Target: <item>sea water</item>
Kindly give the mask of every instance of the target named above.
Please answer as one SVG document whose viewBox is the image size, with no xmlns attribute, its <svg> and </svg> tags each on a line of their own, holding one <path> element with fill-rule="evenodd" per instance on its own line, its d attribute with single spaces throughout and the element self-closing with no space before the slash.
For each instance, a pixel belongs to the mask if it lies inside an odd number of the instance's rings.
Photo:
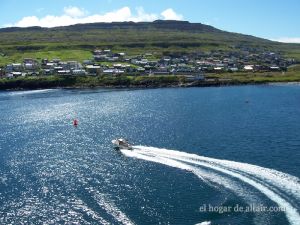
<svg viewBox="0 0 300 225">
<path fill-rule="evenodd" d="M 56 89 L 32 91 L 0 91 L 0 224 L 181 224 L 300 224 L 300 85 L 261 85 L 254 86 L 211 87 L 207 88 L 178 88 L 123 90 L 109 89 Z M 110 140 L 123 136 L 134 144 L 134 150 L 114 150 Z M 78 119 L 78 127 L 73 126 L 73 119 Z"/>
</svg>

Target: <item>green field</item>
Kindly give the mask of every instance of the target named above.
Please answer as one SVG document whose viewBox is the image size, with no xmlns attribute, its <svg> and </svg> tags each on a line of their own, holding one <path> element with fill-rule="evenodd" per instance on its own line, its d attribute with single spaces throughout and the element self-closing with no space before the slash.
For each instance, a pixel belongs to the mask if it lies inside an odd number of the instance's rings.
<svg viewBox="0 0 300 225">
<path fill-rule="evenodd" d="M 4 56 L 0 56 L 0 66 L 3 65 L 16 62 L 22 62 L 24 58 L 33 58 L 39 60 L 46 58 L 52 59 L 55 58 L 59 58 L 63 60 L 74 60 L 83 61 L 83 60 L 92 58 L 92 54 L 91 51 L 77 49 L 79 50 L 73 49 L 75 50 L 53 50 L 25 51 L 10 51 Z"/>
<path fill-rule="evenodd" d="M 235 82 L 242 83 L 257 83 L 278 82 L 300 82 L 300 65 L 295 65 L 291 67 L 289 67 L 287 72 L 254 72 L 256 73 L 250 72 L 243 72 L 229 73 L 213 74 L 209 74 L 208 77 L 209 78 L 230 79 Z"/>
</svg>

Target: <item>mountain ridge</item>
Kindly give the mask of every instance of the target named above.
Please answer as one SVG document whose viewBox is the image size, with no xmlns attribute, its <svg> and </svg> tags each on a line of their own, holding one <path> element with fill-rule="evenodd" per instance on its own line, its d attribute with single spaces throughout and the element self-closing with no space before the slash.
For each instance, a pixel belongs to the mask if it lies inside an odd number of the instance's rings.
<svg viewBox="0 0 300 225">
<path fill-rule="evenodd" d="M 110 29 L 118 28 L 122 28 L 126 29 L 135 27 L 136 28 L 144 28 L 147 26 L 152 25 L 154 29 L 155 28 L 168 28 L 177 29 L 179 28 L 188 30 L 189 29 L 196 29 L 200 27 L 201 29 L 206 28 L 206 30 L 214 31 L 222 31 L 212 26 L 200 23 L 190 23 L 189 21 L 171 20 L 156 20 L 152 22 L 135 22 L 131 21 L 117 22 L 106 22 L 84 23 L 80 23 L 66 26 L 62 26 L 52 27 L 50 28 L 37 26 L 23 27 L 12 27 L 0 28 L 0 32 L 14 31 L 25 30 L 45 30 L 64 29 L 68 29 L 70 30 L 78 28 L 87 28 L 85 29 L 93 28 L 97 28 L 101 29 L 105 28 Z M 173 26 L 175 25 L 176 27 Z"/>
<path fill-rule="evenodd" d="M 23 27 L 14 27 L 0 28 L 0 33 L 3 32 L 29 31 L 43 31 L 64 30 L 73 31 L 95 29 L 137 29 L 139 30 L 152 28 L 157 29 L 164 29 L 182 31 L 188 31 L 194 33 L 212 32 L 213 33 L 228 33 L 246 36 L 248 37 L 257 38 L 267 41 L 272 41 L 270 40 L 258 37 L 252 35 L 226 31 L 216 28 L 212 26 L 201 23 L 192 23 L 188 21 L 174 20 L 156 20 L 152 22 L 135 22 L 131 21 L 121 22 L 105 22 L 85 23 L 81 23 L 65 26 L 59 26 L 50 28 L 37 26 Z"/>
</svg>

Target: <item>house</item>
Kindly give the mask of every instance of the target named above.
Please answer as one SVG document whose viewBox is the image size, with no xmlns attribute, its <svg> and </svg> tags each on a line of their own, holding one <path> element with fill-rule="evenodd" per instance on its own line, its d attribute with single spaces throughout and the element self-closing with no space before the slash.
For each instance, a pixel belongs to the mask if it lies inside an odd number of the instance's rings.
<svg viewBox="0 0 300 225">
<path fill-rule="evenodd" d="M 42 65 L 45 65 L 49 62 L 47 58 L 43 59 L 42 59 L 41 63 L 42 61 Z"/>
<path fill-rule="evenodd" d="M 145 68 L 141 67 L 138 67 L 137 70 L 139 72 L 145 72 Z"/>
<path fill-rule="evenodd" d="M 56 58 L 51 61 L 55 63 L 60 63 L 62 61 L 58 58 Z"/>
<path fill-rule="evenodd" d="M 229 70 L 227 71 L 233 72 L 237 72 L 239 69 L 236 67 L 231 67 L 227 69 Z"/>
<path fill-rule="evenodd" d="M 31 71 L 30 72 L 24 73 L 23 72 L 22 76 L 28 75 L 29 76 L 35 76 L 39 75 L 39 72 Z"/>
<path fill-rule="evenodd" d="M 168 75 L 171 73 L 167 71 L 153 71 L 152 74 L 155 75 Z"/>
<path fill-rule="evenodd" d="M 11 73 L 13 77 L 18 77 L 22 76 L 22 72 L 13 72 Z"/>
<path fill-rule="evenodd" d="M 23 70 L 23 67 L 21 63 L 13 63 L 12 65 L 13 71 L 18 72 Z"/>
<path fill-rule="evenodd" d="M 270 66 L 270 70 L 273 71 L 280 71 L 281 70 L 280 67 L 276 66 Z"/>
<path fill-rule="evenodd" d="M 71 71 L 73 75 L 85 75 L 88 73 L 83 69 L 75 69 Z"/>
<path fill-rule="evenodd" d="M 61 61 L 58 65 L 64 69 L 62 70 L 65 70 L 70 69 L 68 63 L 67 62 L 63 62 Z"/>
<path fill-rule="evenodd" d="M 96 55 L 101 55 L 102 54 L 102 50 L 97 49 L 93 51 L 93 54 Z"/>
<path fill-rule="evenodd" d="M 224 71 L 224 67 L 214 67 L 214 71 L 216 72 L 220 72 Z"/>
<path fill-rule="evenodd" d="M 41 71 L 43 72 L 42 73 L 45 75 L 52 75 L 53 73 L 53 69 L 45 69 Z"/>
<path fill-rule="evenodd" d="M 54 69 L 55 66 L 56 68 L 57 64 L 52 62 L 52 63 L 49 62 L 45 64 L 47 65 L 44 66 L 44 68 L 49 69 Z M 61 67 L 60 66 L 60 68 L 61 68 Z"/>
<path fill-rule="evenodd" d="M 1 67 L 0 69 L 0 77 L 3 77 L 4 75 L 4 71 Z"/>
<path fill-rule="evenodd" d="M 100 66 L 96 65 L 88 65 L 85 67 L 89 75 L 90 74 L 96 75 L 97 73 L 101 68 Z"/>
<path fill-rule="evenodd" d="M 6 76 L 8 78 L 14 78 L 14 75 L 11 73 L 7 73 Z"/>
<path fill-rule="evenodd" d="M 205 79 L 205 78 L 204 74 L 199 74 L 195 75 L 185 75 L 185 79 L 188 81 L 204 81 Z"/>
<path fill-rule="evenodd" d="M 113 64 L 113 67 L 116 68 L 122 68 L 123 66 L 123 64 Z"/>
<path fill-rule="evenodd" d="M 58 70 L 57 73 L 59 75 L 71 75 L 71 71 L 69 70 Z"/>
<path fill-rule="evenodd" d="M 103 70 L 103 74 L 122 74 L 126 71 L 123 70 L 117 69 L 105 69 L 107 70 Z"/>
<path fill-rule="evenodd" d="M 54 69 L 56 72 L 59 71 L 60 71 L 64 69 L 62 66 L 55 66 Z"/>
<path fill-rule="evenodd" d="M 141 66 L 146 65 L 148 64 L 148 59 L 143 59 L 139 60 L 133 59 L 132 62 L 133 64 L 138 65 L 143 65 Z"/>
<path fill-rule="evenodd" d="M 32 63 L 24 63 L 24 66 L 25 70 L 34 70 L 35 68 L 34 64 Z"/>
<path fill-rule="evenodd" d="M 158 63 L 158 61 L 152 60 L 147 62 L 149 63 L 148 64 L 151 66 L 156 66 Z"/>
<path fill-rule="evenodd" d="M 121 59 L 117 56 L 113 56 L 113 57 L 108 58 L 108 61 L 119 61 Z"/>
<path fill-rule="evenodd" d="M 95 55 L 93 56 L 95 61 L 105 61 L 108 57 L 105 55 Z"/>
<path fill-rule="evenodd" d="M 117 56 L 123 57 L 127 54 L 123 52 L 121 52 L 117 54 L 119 55 Z"/>
<path fill-rule="evenodd" d="M 165 56 L 163 59 L 163 60 L 165 64 L 169 64 L 170 63 L 172 58 L 168 56 Z"/>
<path fill-rule="evenodd" d="M 12 72 L 13 72 L 13 68 L 12 64 L 8 64 L 7 66 L 6 64 L 5 72 L 8 74 Z"/>
<path fill-rule="evenodd" d="M 78 70 L 82 68 L 82 66 L 79 62 L 75 61 L 68 61 L 66 67 L 67 69 L 74 70 Z"/>
<path fill-rule="evenodd" d="M 243 69 L 246 71 L 253 71 L 254 70 L 253 65 L 245 65 Z"/>
</svg>

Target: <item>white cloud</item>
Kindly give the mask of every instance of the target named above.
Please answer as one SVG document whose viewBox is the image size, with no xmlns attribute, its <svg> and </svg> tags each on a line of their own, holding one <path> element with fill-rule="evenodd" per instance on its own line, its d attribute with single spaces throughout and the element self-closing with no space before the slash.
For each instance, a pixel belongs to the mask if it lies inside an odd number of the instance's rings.
<svg viewBox="0 0 300 225">
<path fill-rule="evenodd" d="M 40 23 L 39 19 L 35 16 L 27 16 L 29 17 L 25 17 L 21 20 L 12 26 L 24 27 L 28 26 L 29 23 L 32 26 L 38 26 Z"/>
<path fill-rule="evenodd" d="M 59 16 L 49 15 L 40 18 L 36 16 L 30 16 L 22 18 L 21 20 L 13 24 L 7 24 L 3 27 L 13 26 L 20 27 L 38 26 L 45 27 L 49 27 L 66 26 L 81 23 L 109 22 L 133 21 L 134 22 L 149 21 L 153 21 L 158 19 L 171 20 L 182 20 L 183 16 L 177 13 L 171 8 L 165 10 L 159 15 L 152 13 L 146 13 L 142 7 L 137 7 L 135 13 L 132 13 L 131 9 L 126 6 L 122 8 L 108 12 L 103 14 L 99 14 L 89 15 L 85 9 L 81 9 L 73 6 L 69 6 L 64 8 L 64 14 Z"/>
<path fill-rule="evenodd" d="M 85 15 L 86 13 L 87 12 L 83 9 L 77 8 L 79 7 L 70 6 L 69 7 L 65 7 L 64 10 L 65 15 L 67 15 L 71 17 L 81 17 Z"/>
<path fill-rule="evenodd" d="M 153 21 L 159 18 L 158 17 L 156 14 L 148 14 L 144 11 L 143 7 L 138 7 L 136 8 L 137 14 L 138 14 L 136 19 L 137 19 L 139 20 L 135 22 L 144 21 Z M 132 21 L 134 21 L 133 19 Z"/>
<path fill-rule="evenodd" d="M 300 43 L 300 37 L 282 37 L 277 39 L 273 39 L 271 40 L 281 42 L 288 43 Z"/>
<path fill-rule="evenodd" d="M 163 17 L 163 19 L 168 20 L 182 20 L 183 18 L 183 16 L 179 14 L 178 14 L 172 9 L 171 8 L 164 10 L 161 14 Z"/>
</svg>

